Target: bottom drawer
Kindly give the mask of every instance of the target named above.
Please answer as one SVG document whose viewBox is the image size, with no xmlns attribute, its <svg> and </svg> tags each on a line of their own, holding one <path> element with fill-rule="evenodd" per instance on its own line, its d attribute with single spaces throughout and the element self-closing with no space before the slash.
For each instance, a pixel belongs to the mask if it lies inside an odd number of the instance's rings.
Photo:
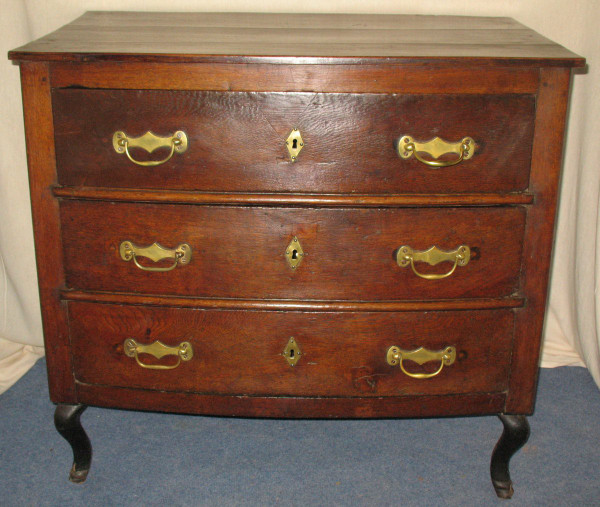
<svg viewBox="0 0 600 507">
<path fill-rule="evenodd" d="M 491 393 L 506 390 L 508 380 L 513 318 L 512 310 L 453 311 L 381 313 L 345 313 L 211 310 L 136 306 L 72 302 L 68 306 L 75 379 L 82 383 L 160 390 L 218 394 L 298 396 L 395 396 L 429 394 Z M 453 347 L 455 352 L 446 352 L 446 360 L 433 353 L 430 358 L 413 352 L 421 347 L 433 352 Z M 390 348 L 395 346 L 407 352 L 401 355 L 403 371 Z"/>
</svg>

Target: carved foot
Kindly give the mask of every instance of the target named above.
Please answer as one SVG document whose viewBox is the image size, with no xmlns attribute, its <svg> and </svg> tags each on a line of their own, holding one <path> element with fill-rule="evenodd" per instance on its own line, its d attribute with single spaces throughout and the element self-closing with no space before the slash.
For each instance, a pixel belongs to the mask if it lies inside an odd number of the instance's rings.
<svg viewBox="0 0 600 507">
<path fill-rule="evenodd" d="M 86 405 L 77 405 L 59 404 L 56 408 L 54 418 L 55 427 L 62 437 L 66 439 L 71 446 L 73 453 L 74 459 L 69 478 L 73 483 L 80 483 L 85 481 L 91 465 L 92 451 L 91 445 L 88 437 L 80 423 L 80 418 L 81 414 L 85 409 Z"/>
<path fill-rule="evenodd" d="M 513 493 L 513 489 L 509 471 L 509 463 L 512 456 L 527 442 L 530 432 L 530 428 L 527 420 L 525 416 L 500 414 L 499 417 L 504 426 L 503 432 L 493 451 L 490 468 L 492 482 L 498 498 L 508 499 L 512 497 Z"/>
</svg>

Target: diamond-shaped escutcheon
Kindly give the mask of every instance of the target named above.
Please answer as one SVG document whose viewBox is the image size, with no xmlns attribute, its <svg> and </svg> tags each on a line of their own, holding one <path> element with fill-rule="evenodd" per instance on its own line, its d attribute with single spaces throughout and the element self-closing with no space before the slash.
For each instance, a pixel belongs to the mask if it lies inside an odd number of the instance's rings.
<svg viewBox="0 0 600 507">
<path fill-rule="evenodd" d="M 302 353 L 297 343 L 293 337 L 290 338 L 282 354 L 290 366 L 295 366 L 301 357 Z"/>
<path fill-rule="evenodd" d="M 286 140 L 286 145 L 292 162 L 295 162 L 300 152 L 304 146 L 304 142 L 298 128 L 294 128 Z"/>
<path fill-rule="evenodd" d="M 292 269 L 296 269 L 301 262 L 304 256 L 304 252 L 298 239 L 295 235 L 287 247 L 285 252 L 285 256 L 289 265 Z"/>
</svg>

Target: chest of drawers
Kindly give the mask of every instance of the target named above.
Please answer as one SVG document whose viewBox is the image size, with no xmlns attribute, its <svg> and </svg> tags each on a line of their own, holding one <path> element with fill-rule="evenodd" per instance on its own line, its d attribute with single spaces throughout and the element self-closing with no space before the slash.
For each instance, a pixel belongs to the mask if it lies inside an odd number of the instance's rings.
<svg viewBox="0 0 600 507">
<path fill-rule="evenodd" d="M 526 442 L 529 430 L 525 416 L 533 412 L 571 68 L 584 65 L 583 59 L 509 19 L 408 16 L 89 13 L 57 32 L 9 53 L 21 68 L 36 249 L 51 398 L 57 405 L 54 423 L 75 451 L 70 480 L 85 481 L 91 460 L 91 446 L 78 418 L 87 405 L 232 416 L 341 418 L 500 415 L 505 429 L 491 458 L 492 481 L 499 497 L 513 494 L 508 469 L 510 457 Z"/>
</svg>

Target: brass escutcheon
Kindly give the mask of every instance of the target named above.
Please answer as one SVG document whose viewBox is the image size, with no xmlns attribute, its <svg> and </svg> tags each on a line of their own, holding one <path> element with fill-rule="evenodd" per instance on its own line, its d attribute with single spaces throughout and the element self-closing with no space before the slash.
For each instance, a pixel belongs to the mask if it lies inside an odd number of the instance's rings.
<svg viewBox="0 0 600 507">
<path fill-rule="evenodd" d="M 289 265 L 292 269 L 296 269 L 301 262 L 305 254 L 301 245 L 297 237 L 295 235 L 286 248 L 285 255 L 287 261 Z"/>
<path fill-rule="evenodd" d="M 290 366 L 295 366 L 300 359 L 302 353 L 298 345 L 293 337 L 291 337 L 286 345 L 282 354 Z"/>
<path fill-rule="evenodd" d="M 298 156 L 300 152 L 304 146 L 304 142 L 298 128 L 294 128 L 289 135 L 286 140 L 286 145 L 292 162 L 296 162 Z"/>
</svg>

